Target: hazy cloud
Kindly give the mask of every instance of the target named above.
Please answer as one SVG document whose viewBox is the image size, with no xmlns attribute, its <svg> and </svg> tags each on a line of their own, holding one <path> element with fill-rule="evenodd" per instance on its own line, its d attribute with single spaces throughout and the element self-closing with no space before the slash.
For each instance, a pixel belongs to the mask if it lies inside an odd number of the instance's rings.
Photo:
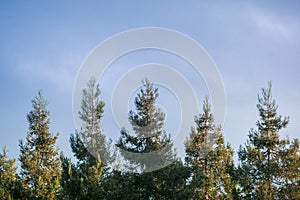
<svg viewBox="0 0 300 200">
<path fill-rule="evenodd" d="M 42 81 L 54 86 L 59 90 L 66 91 L 71 91 L 73 86 L 74 77 L 76 76 L 76 72 L 79 66 L 82 59 L 77 56 L 61 56 L 53 61 L 42 59 L 40 60 L 38 59 L 21 57 L 17 62 L 17 68 L 16 66 L 17 73 L 19 73 L 22 77 L 26 79 L 30 79 Z"/>
<path fill-rule="evenodd" d="M 294 40 L 296 35 L 297 27 L 297 23 L 294 19 L 289 16 L 288 18 L 284 16 L 280 16 L 266 11 L 264 12 L 258 9 L 253 8 L 249 8 L 248 10 L 250 19 L 258 29 L 260 32 L 269 36 L 273 37 L 277 39 L 279 38 L 287 40 Z"/>
</svg>

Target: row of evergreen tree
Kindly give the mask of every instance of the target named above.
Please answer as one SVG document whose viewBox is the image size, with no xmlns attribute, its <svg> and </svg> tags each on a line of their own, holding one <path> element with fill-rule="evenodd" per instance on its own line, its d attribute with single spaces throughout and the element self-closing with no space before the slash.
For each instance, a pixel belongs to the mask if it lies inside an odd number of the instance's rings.
<svg viewBox="0 0 300 200">
<path fill-rule="evenodd" d="M 40 91 L 32 101 L 32 109 L 27 116 L 29 128 L 25 141 L 20 141 L 20 151 L 19 160 L 21 164 L 19 174 L 14 159 L 8 158 L 5 147 L 0 155 L 0 199 L 151 199 L 296 199 L 300 199 L 300 161 L 299 140 L 279 137 L 279 132 L 288 125 L 289 119 L 280 117 L 277 112 L 277 106 L 271 94 L 271 82 L 258 98 L 259 119 L 256 124 L 257 128 L 249 131 L 248 138 L 245 144 L 240 146 L 238 153 L 239 163 L 235 164 L 233 158 L 234 152 L 229 143 L 225 143 L 221 126 L 214 123 L 213 115 L 207 97 L 203 104 L 203 112 L 195 117 L 195 122 L 185 143 L 185 156 L 184 161 L 176 155 L 171 137 L 164 129 L 165 114 L 155 105 L 159 94 L 157 88 L 146 79 L 143 83 L 142 88 L 135 99 L 135 110 L 129 112 L 129 118 L 134 134 L 122 128 L 119 140 L 114 144 L 106 138 L 100 122 L 103 116 L 105 103 L 100 99 L 100 88 L 93 77 L 83 91 L 81 110 L 78 114 L 82 122 L 82 127 L 70 136 L 70 144 L 75 160 L 63 155 L 56 146 L 58 135 L 54 135 L 49 132 L 49 112 L 46 107 L 47 103 Z"/>
</svg>

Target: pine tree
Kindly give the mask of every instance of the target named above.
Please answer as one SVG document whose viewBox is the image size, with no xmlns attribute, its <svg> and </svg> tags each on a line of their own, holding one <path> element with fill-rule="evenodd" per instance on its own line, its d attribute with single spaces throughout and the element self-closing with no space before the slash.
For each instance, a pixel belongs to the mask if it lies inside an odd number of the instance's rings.
<svg viewBox="0 0 300 200">
<path fill-rule="evenodd" d="M 235 184 L 231 177 L 231 170 L 233 170 L 233 151 L 229 144 L 225 144 L 223 136 L 221 132 L 221 127 L 215 125 L 208 100 L 208 98 L 205 99 L 203 107 L 203 114 L 195 118 L 196 128 L 192 127 L 190 135 L 186 142 L 186 155 L 185 159 L 187 166 L 191 167 L 192 175 L 189 183 L 189 191 L 190 189 L 192 199 L 232 199 L 235 186 Z"/>
<path fill-rule="evenodd" d="M 138 168 L 142 171 L 151 171 L 158 169 L 162 166 L 167 162 L 174 159 L 174 154 L 172 151 L 172 143 L 170 138 L 163 129 L 164 124 L 165 114 L 155 105 L 158 95 L 158 88 L 154 88 L 152 83 L 151 83 L 146 79 L 143 83 L 143 87 L 137 95 L 135 101 L 136 113 L 132 111 L 129 112 L 129 121 L 132 126 L 135 135 L 131 135 L 125 128 L 121 132 L 121 136 L 117 144 L 118 147 L 124 151 L 121 152 L 125 159 L 129 161 L 133 166 Z M 149 157 L 154 158 L 149 160 Z"/>
<path fill-rule="evenodd" d="M 287 199 L 300 199 L 300 156 L 299 139 L 295 139 L 291 141 L 288 138 L 284 141 L 286 142 L 286 146 L 282 149 L 280 149 L 278 153 L 279 157 L 280 174 L 278 178 L 276 180 L 277 184 L 282 186 L 279 190 L 279 195 L 282 199 L 286 198 Z"/>
<path fill-rule="evenodd" d="M 8 158 L 6 148 L 3 148 L 3 153 L 0 153 L 0 199 L 7 200 L 15 199 L 18 198 L 17 194 L 19 180 L 18 181 L 17 171 L 16 173 L 17 168 L 15 165 L 15 159 L 10 159 Z"/>
<path fill-rule="evenodd" d="M 191 174 L 189 168 L 185 166 L 184 165 L 180 159 L 179 159 L 161 169 L 154 171 L 150 173 L 142 174 L 142 178 L 146 177 L 145 180 L 146 184 L 148 179 L 152 181 L 154 186 L 151 195 L 152 193 L 152 199 L 164 200 L 175 199 L 188 199 L 190 196 L 187 185 L 187 181 Z"/>
<path fill-rule="evenodd" d="M 83 95 L 81 105 L 81 111 L 78 112 L 79 116 L 82 121 L 82 126 L 80 130 L 75 132 L 75 134 L 71 134 L 70 140 L 71 148 L 78 163 L 74 164 L 70 161 L 72 160 L 63 157 L 63 177 L 62 182 L 63 192 L 63 196 L 74 199 L 97 199 L 102 198 L 101 183 L 102 176 L 106 166 L 111 162 L 109 148 L 109 144 L 106 139 L 106 137 L 102 131 L 100 122 L 104 111 L 104 102 L 99 99 L 101 93 L 99 86 L 94 78 L 91 78 L 87 84 L 87 88 L 83 90 Z"/>
<path fill-rule="evenodd" d="M 25 199 L 55 199 L 59 188 L 59 183 L 61 175 L 61 171 L 60 167 L 61 163 L 58 152 L 58 150 L 55 145 L 58 135 L 53 136 L 49 131 L 50 120 L 49 117 L 49 111 L 46 110 L 47 102 L 42 95 L 40 90 L 38 94 L 32 101 L 33 110 L 28 113 L 27 118 L 29 125 L 29 131 L 28 131 L 25 144 L 21 139 L 20 142 L 20 155 L 19 159 L 21 163 L 21 176 L 22 186 L 26 195 Z"/>
<path fill-rule="evenodd" d="M 110 200 L 119 199 L 126 199 L 130 200 L 137 199 L 135 200 L 145 199 L 141 197 L 143 192 L 140 189 L 139 185 L 137 184 L 138 174 L 137 174 L 130 172 L 115 170 L 114 170 L 107 176 L 105 176 L 102 183 L 102 187 L 104 192 L 104 199 Z"/>
<path fill-rule="evenodd" d="M 239 182 L 243 193 L 243 197 L 247 199 L 288 199 L 291 194 L 296 196 L 292 192 L 299 183 L 299 173 L 300 167 L 299 162 L 299 144 L 298 140 L 294 140 L 291 146 L 289 139 L 279 139 L 279 132 L 286 127 L 289 121 L 287 117 L 282 118 L 277 112 L 278 107 L 275 101 L 272 97 L 272 84 L 269 82 L 269 87 L 261 89 L 263 94 L 258 96 L 258 102 L 257 106 L 259 113 L 260 119 L 256 122 L 257 130 L 251 129 L 249 132 L 248 139 L 244 148 L 241 145 L 238 153 L 240 162 L 239 170 L 240 178 Z"/>
<path fill-rule="evenodd" d="M 156 103 L 158 96 L 158 89 L 154 87 L 152 83 L 146 79 L 143 83 L 143 87 L 137 95 L 135 102 L 136 112 L 132 111 L 129 112 L 129 121 L 133 128 L 134 133 L 130 134 L 127 130 L 123 129 L 121 132 L 121 136 L 117 144 L 125 160 L 130 162 L 131 166 L 138 168 L 132 173 L 128 174 L 128 173 L 121 177 L 126 178 L 128 183 L 130 179 L 132 184 L 124 186 L 124 190 L 132 191 L 128 199 L 175 199 L 184 198 L 185 182 L 188 176 L 188 172 L 181 162 L 177 159 L 172 149 L 172 142 L 170 138 L 163 129 L 164 123 L 165 115 L 161 110 L 156 107 Z"/>
</svg>

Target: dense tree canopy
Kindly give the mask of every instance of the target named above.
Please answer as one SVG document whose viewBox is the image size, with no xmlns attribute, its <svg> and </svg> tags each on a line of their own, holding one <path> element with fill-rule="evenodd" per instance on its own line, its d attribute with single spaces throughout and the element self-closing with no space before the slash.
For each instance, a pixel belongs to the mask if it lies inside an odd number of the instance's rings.
<svg viewBox="0 0 300 200">
<path fill-rule="evenodd" d="M 100 89 L 95 79 L 91 78 L 82 93 L 81 109 L 78 113 L 82 126 L 70 136 L 70 144 L 74 157 L 69 159 L 63 153 L 59 154 L 56 144 L 58 135 L 51 134 L 49 128 L 50 122 L 47 102 L 40 91 L 32 101 L 33 109 L 26 115 L 29 126 L 25 141 L 20 140 L 20 170 L 18 171 L 14 159 L 9 159 L 5 147 L 0 155 L 0 199 L 72 199 L 131 199 L 136 200 L 163 199 L 300 199 L 300 158 L 299 139 L 292 139 L 281 137 L 280 133 L 288 124 L 290 118 L 280 116 L 277 111 L 278 106 L 272 96 L 272 84 L 262 90 L 262 94 L 258 96 L 258 105 L 259 119 L 256 124 L 257 129 L 250 129 L 246 143 L 239 148 L 238 153 L 239 163 L 234 164 L 234 152 L 229 143 L 226 143 L 220 125 L 214 123 L 214 117 L 207 97 L 203 104 L 203 112 L 195 117 L 195 126 L 191 128 L 190 133 L 185 143 L 185 152 L 184 161 L 176 155 L 171 136 L 165 130 L 165 113 L 157 107 L 159 93 L 154 84 L 147 80 L 143 81 L 142 87 L 137 94 L 134 103 L 135 108 L 129 112 L 128 118 L 133 131 L 124 128 L 120 130 L 120 136 L 115 145 L 116 149 L 112 148 L 111 143 L 106 137 L 101 125 L 104 111 L 104 103 L 100 98 Z M 119 163 L 122 167 L 118 168 Z"/>
</svg>

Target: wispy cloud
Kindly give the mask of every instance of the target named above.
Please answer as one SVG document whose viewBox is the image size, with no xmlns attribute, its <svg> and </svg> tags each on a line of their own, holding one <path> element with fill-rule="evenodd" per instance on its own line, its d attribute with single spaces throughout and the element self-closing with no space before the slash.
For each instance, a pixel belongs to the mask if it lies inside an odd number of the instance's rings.
<svg viewBox="0 0 300 200">
<path fill-rule="evenodd" d="M 273 13 L 268 12 L 264 12 L 258 9 L 256 9 L 252 7 L 248 9 L 248 11 L 250 19 L 261 33 L 265 34 L 269 37 L 273 37 L 276 39 L 280 38 L 289 41 L 294 40 L 296 35 L 297 29 L 297 23 L 293 18 L 284 16 L 276 15 Z"/>
<path fill-rule="evenodd" d="M 38 59 L 25 57 L 21 57 L 18 59 L 16 69 L 17 73 L 21 75 L 24 79 L 35 80 L 39 82 L 42 81 L 48 84 L 52 85 L 59 90 L 63 91 L 72 90 L 73 84 L 74 79 L 76 75 L 76 72 L 80 65 L 82 59 L 77 56 L 62 56 L 59 58 L 57 58 L 53 61 L 49 61 L 49 59 Z"/>
</svg>

